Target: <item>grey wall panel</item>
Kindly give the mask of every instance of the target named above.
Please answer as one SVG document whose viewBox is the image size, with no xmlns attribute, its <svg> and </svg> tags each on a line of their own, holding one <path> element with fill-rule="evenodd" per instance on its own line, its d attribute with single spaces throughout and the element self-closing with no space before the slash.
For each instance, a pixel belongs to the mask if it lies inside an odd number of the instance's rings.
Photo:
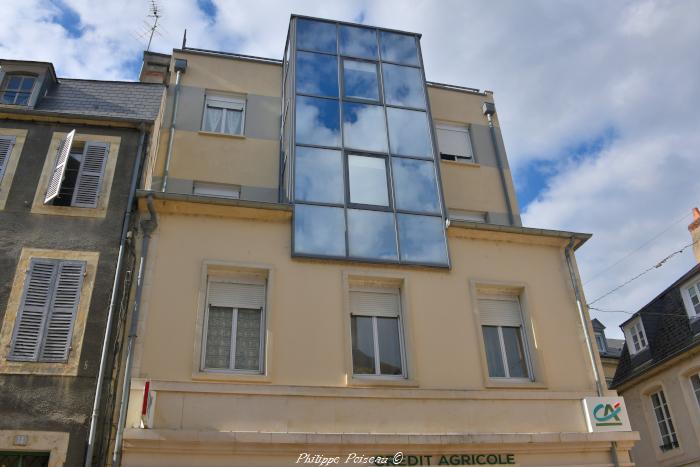
<svg viewBox="0 0 700 467">
<path fill-rule="evenodd" d="M 280 136 L 279 132 L 280 128 L 281 98 L 265 96 L 251 94 L 247 96 L 247 101 L 245 121 L 245 133 L 248 137 L 278 141 Z"/>
<path fill-rule="evenodd" d="M 183 179 L 168 177 L 167 192 L 169 193 L 188 194 L 188 195 L 193 193 L 193 180 L 189 179 Z"/>
<path fill-rule="evenodd" d="M 181 86 L 179 98 L 177 120 L 175 128 L 188 131 L 199 131 L 201 127 L 204 106 L 205 94 L 204 89 L 200 88 L 185 86 Z M 164 122 L 165 126 L 169 126 L 172 113 L 172 101 L 170 100 L 167 108 Z"/>
<path fill-rule="evenodd" d="M 278 198 L 278 190 L 273 188 L 259 187 L 245 186 L 241 186 L 241 199 L 254 201 L 271 202 L 276 203 Z"/>
<path fill-rule="evenodd" d="M 472 141 L 472 146 L 475 156 L 476 162 L 482 165 L 492 167 L 498 167 L 490 133 L 489 127 L 485 125 L 476 125 L 472 124 L 470 128 L 470 133 Z"/>
</svg>

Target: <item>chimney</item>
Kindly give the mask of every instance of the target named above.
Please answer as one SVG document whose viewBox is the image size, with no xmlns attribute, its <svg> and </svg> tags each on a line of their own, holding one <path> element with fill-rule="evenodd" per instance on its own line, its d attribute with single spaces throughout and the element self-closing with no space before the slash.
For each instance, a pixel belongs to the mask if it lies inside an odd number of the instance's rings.
<svg viewBox="0 0 700 467">
<path fill-rule="evenodd" d="M 692 241 L 694 242 L 693 249 L 697 262 L 700 263 L 700 211 L 696 206 L 693 210 L 693 221 L 688 227 L 688 229 L 691 234 Z"/>
<path fill-rule="evenodd" d="M 168 84 L 169 78 L 169 72 L 171 57 L 170 55 L 166 54 L 157 53 L 149 51 L 144 51 L 143 56 L 143 62 L 139 77 L 139 81 L 145 83 L 153 83 Z"/>
</svg>

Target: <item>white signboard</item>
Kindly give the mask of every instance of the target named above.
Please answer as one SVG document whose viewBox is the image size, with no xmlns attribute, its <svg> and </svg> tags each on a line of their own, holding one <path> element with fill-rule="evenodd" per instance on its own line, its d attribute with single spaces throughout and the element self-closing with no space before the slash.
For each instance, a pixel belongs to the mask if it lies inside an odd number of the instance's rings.
<svg viewBox="0 0 700 467">
<path fill-rule="evenodd" d="M 603 432 L 626 431 L 631 431 L 630 421 L 626 409 L 623 397 L 588 397 L 583 399 L 583 407 L 589 432 Z"/>
</svg>

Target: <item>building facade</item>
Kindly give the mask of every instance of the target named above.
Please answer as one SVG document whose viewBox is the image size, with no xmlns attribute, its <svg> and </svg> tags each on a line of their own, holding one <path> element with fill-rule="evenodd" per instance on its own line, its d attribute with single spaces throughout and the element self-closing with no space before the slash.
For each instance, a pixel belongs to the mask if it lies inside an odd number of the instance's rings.
<svg viewBox="0 0 700 467">
<path fill-rule="evenodd" d="M 83 465 L 91 420 L 111 293 L 115 282 L 116 264 L 134 166 L 140 151 L 145 150 L 144 138 L 153 130 L 165 91 L 163 85 L 57 78 L 52 63 L 0 60 L 0 289 L 0 415 L 0 466 Z M 105 453 L 111 417 L 105 415 L 96 420 L 95 454 Z M 105 395 L 100 404 L 100 412 L 106 414 L 113 402 L 114 381 L 110 372 L 104 380 Z M 130 265 L 120 274 L 118 290 L 124 292 L 131 269 Z M 112 339 L 108 344 L 111 359 L 115 345 Z"/>
<path fill-rule="evenodd" d="M 145 188 L 138 193 L 140 210 L 150 230 L 139 242 L 143 279 L 136 282 L 133 350 L 125 360 L 127 406 L 118 427 L 114 450 L 115 465 L 288 465 L 326 462 L 413 465 L 631 465 L 628 452 L 638 435 L 633 432 L 590 433 L 581 403 L 588 396 L 615 395 L 601 386 L 602 365 L 592 346 L 593 331 L 586 311 L 577 307 L 580 285 L 573 253 L 590 235 L 522 227 L 492 94 L 469 88 L 426 82 L 418 34 L 292 16 L 283 61 L 183 47 L 172 52 L 168 96 L 157 151 L 146 166 Z"/>
<path fill-rule="evenodd" d="M 607 387 L 609 387 L 613 380 L 619 361 L 623 345 L 625 341 L 622 339 L 607 338 L 605 334 L 605 326 L 599 320 L 594 318 L 592 324 L 596 346 L 600 357 L 603 368 L 603 372 Z"/>
<path fill-rule="evenodd" d="M 629 319 L 621 325 L 625 335 L 626 341 L 612 385 L 626 400 L 632 428 L 640 433 L 641 440 L 631 452 L 637 466 L 655 466 L 700 465 L 700 318 L 700 264 L 698 264 L 681 277 Z M 700 263 L 700 213 L 696 208 L 694 212 L 695 220 L 689 227 L 693 239 L 696 259 Z"/>
</svg>

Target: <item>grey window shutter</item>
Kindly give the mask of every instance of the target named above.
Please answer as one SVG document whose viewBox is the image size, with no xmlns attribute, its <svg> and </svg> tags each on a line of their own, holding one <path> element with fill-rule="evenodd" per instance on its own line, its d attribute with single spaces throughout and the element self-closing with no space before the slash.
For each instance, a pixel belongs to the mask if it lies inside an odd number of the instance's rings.
<svg viewBox="0 0 700 467">
<path fill-rule="evenodd" d="M 15 141 L 15 137 L 0 136 L 0 181 L 2 181 L 8 161 L 14 145 Z"/>
<path fill-rule="evenodd" d="M 96 208 L 110 144 L 102 143 L 87 142 L 84 151 L 83 156 L 78 175 L 71 205 L 79 207 L 95 207 Z"/>
<path fill-rule="evenodd" d="M 478 302 L 481 324 L 484 325 L 501 326 L 520 327 L 522 324 L 521 312 L 518 300 L 479 299 Z"/>
<path fill-rule="evenodd" d="M 210 305 L 223 307 L 259 309 L 264 307 L 265 299 L 265 286 L 261 284 L 248 284 L 240 283 L 218 282 L 213 281 L 209 283 L 208 301 Z"/>
<path fill-rule="evenodd" d="M 85 263 L 78 261 L 62 261 L 59 265 L 53 296 L 50 306 L 39 360 L 51 362 L 62 362 L 67 360 L 72 336 L 72 332 L 79 302 L 85 268 Z"/>
<path fill-rule="evenodd" d="M 375 292 L 365 291 L 350 291 L 350 308 L 351 314 L 369 316 L 375 315 L 384 316 L 398 316 L 400 309 L 399 290 L 388 290 Z"/>
<path fill-rule="evenodd" d="M 38 359 L 39 349 L 45 326 L 54 286 L 58 269 L 58 260 L 31 259 L 30 267 L 25 280 L 25 286 L 14 328 L 9 360 L 35 361 Z"/>
<path fill-rule="evenodd" d="M 54 167 L 48 186 L 44 202 L 46 204 L 58 196 L 64 177 L 65 172 L 73 140 L 75 134 L 75 130 L 72 130 L 61 143 L 58 150 Z"/>
</svg>

